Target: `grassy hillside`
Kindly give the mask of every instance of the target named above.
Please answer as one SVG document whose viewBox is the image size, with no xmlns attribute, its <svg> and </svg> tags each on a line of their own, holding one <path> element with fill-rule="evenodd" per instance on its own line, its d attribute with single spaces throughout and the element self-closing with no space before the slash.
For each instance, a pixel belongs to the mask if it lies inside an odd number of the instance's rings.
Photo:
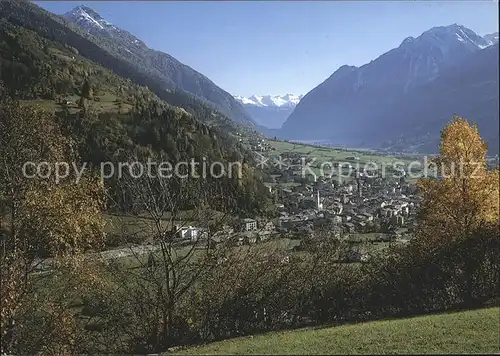
<svg viewBox="0 0 500 356">
<path fill-rule="evenodd" d="M 432 353 L 500 353 L 500 307 L 403 319 L 371 322 L 330 328 L 311 330 L 310 329 L 270 334 L 223 341 L 196 348 L 183 350 L 183 354 L 355 354 Z"/>
</svg>

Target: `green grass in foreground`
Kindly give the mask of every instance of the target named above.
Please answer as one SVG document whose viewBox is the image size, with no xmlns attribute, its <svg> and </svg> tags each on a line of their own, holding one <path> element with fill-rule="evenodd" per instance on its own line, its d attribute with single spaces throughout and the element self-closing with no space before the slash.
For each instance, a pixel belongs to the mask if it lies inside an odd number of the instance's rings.
<svg viewBox="0 0 500 356">
<path fill-rule="evenodd" d="M 293 331 L 279 332 L 256 336 L 233 339 L 184 350 L 178 353 L 187 354 L 356 354 L 435 353 L 500 353 L 500 307 L 490 308 L 460 312 L 416 317 L 404 319 L 378 321 L 319 329 L 304 329 Z"/>
</svg>

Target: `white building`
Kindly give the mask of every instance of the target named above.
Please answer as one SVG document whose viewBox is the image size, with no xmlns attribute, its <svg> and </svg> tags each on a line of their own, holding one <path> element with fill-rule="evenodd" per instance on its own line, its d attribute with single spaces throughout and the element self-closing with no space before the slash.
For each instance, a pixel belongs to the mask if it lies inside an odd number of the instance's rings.
<svg viewBox="0 0 500 356">
<path fill-rule="evenodd" d="M 316 201 L 317 209 L 319 210 L 323 210 L 323 205 L 321 201 L 320 196 L 319 189 L 317 192 L 317 203 Z"/>
<path fill-rule="evenodd" d="M 191 226 L 187 226 L 189 227 L 182 227 L 178 229 L 177 228 L 177 233 L 180 239 L 189 239 L 194 242 L 203 237 L 207 237 L 207 232 L 200 228 Z"/>
<path fill-rule="evenodd" d="M 257 229 L 257 224 L 256 220 L 250 218 L 247 218 L 243 219 L 243 231 L 252 231 Z"/>
</svg>

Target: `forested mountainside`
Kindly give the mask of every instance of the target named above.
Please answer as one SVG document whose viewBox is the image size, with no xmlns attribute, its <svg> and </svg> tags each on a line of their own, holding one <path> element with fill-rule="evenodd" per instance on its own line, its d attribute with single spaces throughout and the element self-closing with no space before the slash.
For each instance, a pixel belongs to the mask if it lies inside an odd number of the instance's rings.
<svg viewBox="0 0 500 356">
<path fill-rule="evenodd" d="M 224 190 L 234 198 L 231 208 L 235 206 L 243 213 L 260 209 L 267 201 L 266 190 L 256 172 L 252 167 L 253 158 L 226 129 L 234 129 L 234 124 L 215 111 L 193 101 L 185 100 L 184 94 L 168 93 L 173 102 L 184 108 L 174 106 L 162 100 L 147 88 L 121 77 L 84 57 L 83 52 L 93 50 L 84 46 L 85 40 L 92 49 L 92 43 L 80 37 L 82 51 L 63 42 L 52 41 L 38 34 L 48 30 L 41 28 L 37 31 L 21 26 L 15 17 L 5 16 L 0 21 L 0 79 L 6 88 L 7 93 L 27 105 L 37 105 L 42 109 L 55 112 L 66 133 L 76 143 L 82 162 L 88 162 L 96 166 L 105 161 L 120 162 L 129 160 L 132 155 L 140 160 L 167 161 L 173 164 L 194 159 L 199 163 L 205 158 L 207 162 L 219 161 L 226 164 L 237 161 L 245 162 L 241 180 L 236 177 L 213 181 L 214 186 L 221 188 L 220 201 L 213 201 L 215 207 L 223 209 L 229 200 L 224 201 Z M 115 180 L 111 179 L 107 182 L 111 191 L 110 209 L 133 211 L 133 197 L 129 196 L 125 199 Z M 186 196 L 185 206 L 189 207 L 196 196 Z"/>
<path fill-rule="evenodd" d="M 123 55 L 123 50 L 111 39 L 105 36 L 95 36 L 84 29 L 64 18 L 51 13 L 27 1 L 5 0 L 0 3 L 0 13 L 3 20 L 34 31 L 42 37 L 73 47 L 84 57 L 93 61 L 121 76 L 127 78 L 140 85 L 146 86 L 161 98 L 175 105 L 192 108 L 199 111 L 212 111 L 214 116 L 227 116 L 237 123 L 252 126 L 253 122 L 244 111 L 243 107 L 228 93 L 223 91 L 205 77 L 180 63 L 176 62 L 181 69 L 193 71 L 200 85 L 204 85 L 205 90 L 201 96 L 199 91 L 186 89 L 181 85 L 176 84 L 160 75 L 156 71 L 152 71 L 142 62 Z M 188 77 L 181 72 L 171 72 L 171 74 L 180 73 L 178 77 L 183 75 L 185 83 Z M 162 63 L 166 66 L 173 66 L 162 58 Z M 224 96 L 224 100 L 219 98 Z"/>
<path fill-rule="evenodd" d="M 436 151 L 440 128 L 456 113 L 479 123 L 479 128 L 492 148 L 497 147 L 498 137 L 498 45 L 457 24 L 448 26 L 434 27 L 417 38 L 408 37 L 397 47 L 361 67 L 343 66 L 303 98 L 283 126 L 281 136 L 299 139 L 327 139 L 340 144 L 377 147 L 382 143 L 389 148 L 419 150 L 426 152 Z"/>
</svg>

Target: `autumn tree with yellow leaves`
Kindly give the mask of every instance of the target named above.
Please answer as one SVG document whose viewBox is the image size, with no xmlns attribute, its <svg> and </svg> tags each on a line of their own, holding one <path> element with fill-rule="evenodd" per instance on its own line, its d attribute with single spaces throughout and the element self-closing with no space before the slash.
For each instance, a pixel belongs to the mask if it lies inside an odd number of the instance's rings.
<svg viewBox="0 0 500 356">
<path fill-rule="evenodd" d="M 438 174 L 438 179 L 427 178 L 419 180 L 419 187 L 422 193 L 424 200 L 421 211 L 419 234 L 424 237 L 427 242 L 434 244 L 445 243 L 453 240 L 466 238 L 484 224 L 499 222 L 499 169 L 488 170 L 486 157 L 487 145 L 480 136 L 477 126 L 460 117 L 456 117 L 444 129 L 441 134 L 440 155 L 432 160 Z"/>
<path fill-rule="evenodd" d="M 47 352 L 52 347 L 62 353 L 60 346 L 71 343 L 72 333 L 71 318 L 58 317 L 68 313 L 60 295 L 48 294 L 41 300 L 37 299 L 35 284 L 40 277 L 36 274 L 36 267 L 46 256 L 51 258 L 52 275 L 56 275 L 56 269 L 60 267 L 75 271 L 78 265 L 73 257 L 88 249 L 101 247 L 103 240 L 103 224 L 102 211 L 105 195 L 104 188 L 97 179 L 87 174 L 77 184 L 73 173 L 58 182 L 53 174 L 44 178 L 25 174 L 23 167 L 26 162 L 38 163 L 45 162 L 50 166 L 58 162 L 78 163 L 70 142 L 62 133 L 53 115 L 37 108 L 23 106 L 17 101 L 9 98 L 0 86 L 0 224 L 1 248 L 0 252 L 1 314 L 1 353 L 40 353 L 42 346 Z M 46 333 L 21 340 L 19 333 L 29 329 L 28 319 L 33 319 L 35 310 L 47 321 L 47 315 L 53 315 Z M 63 288 L 67 304 L 69 294 L 86 285 L 74 285 Z"/>
<path fill-rule="evenodd" d="M 443 265 L 442 270 L 449 272 L 448 283 L 455 286 L 455 296 L 460 295 L 464 304 L 473 305 L 482 295 L 487 297 L 498 281 L 499 268 L 494 246 L 498 246 L 499 202 L 499 168 L 488 169 L 486 157 L 487 145 L 481 138 L 477 126 L 460 117 L 456 117 L 444 129 L 441 134 L 440 155 L 431 161 L 437 172 L 437 178 L 425 178 L 420 180 L 418 184 L 423 197 L 417 234 L 412 244 L 419 255 Z"/>
</svg>

